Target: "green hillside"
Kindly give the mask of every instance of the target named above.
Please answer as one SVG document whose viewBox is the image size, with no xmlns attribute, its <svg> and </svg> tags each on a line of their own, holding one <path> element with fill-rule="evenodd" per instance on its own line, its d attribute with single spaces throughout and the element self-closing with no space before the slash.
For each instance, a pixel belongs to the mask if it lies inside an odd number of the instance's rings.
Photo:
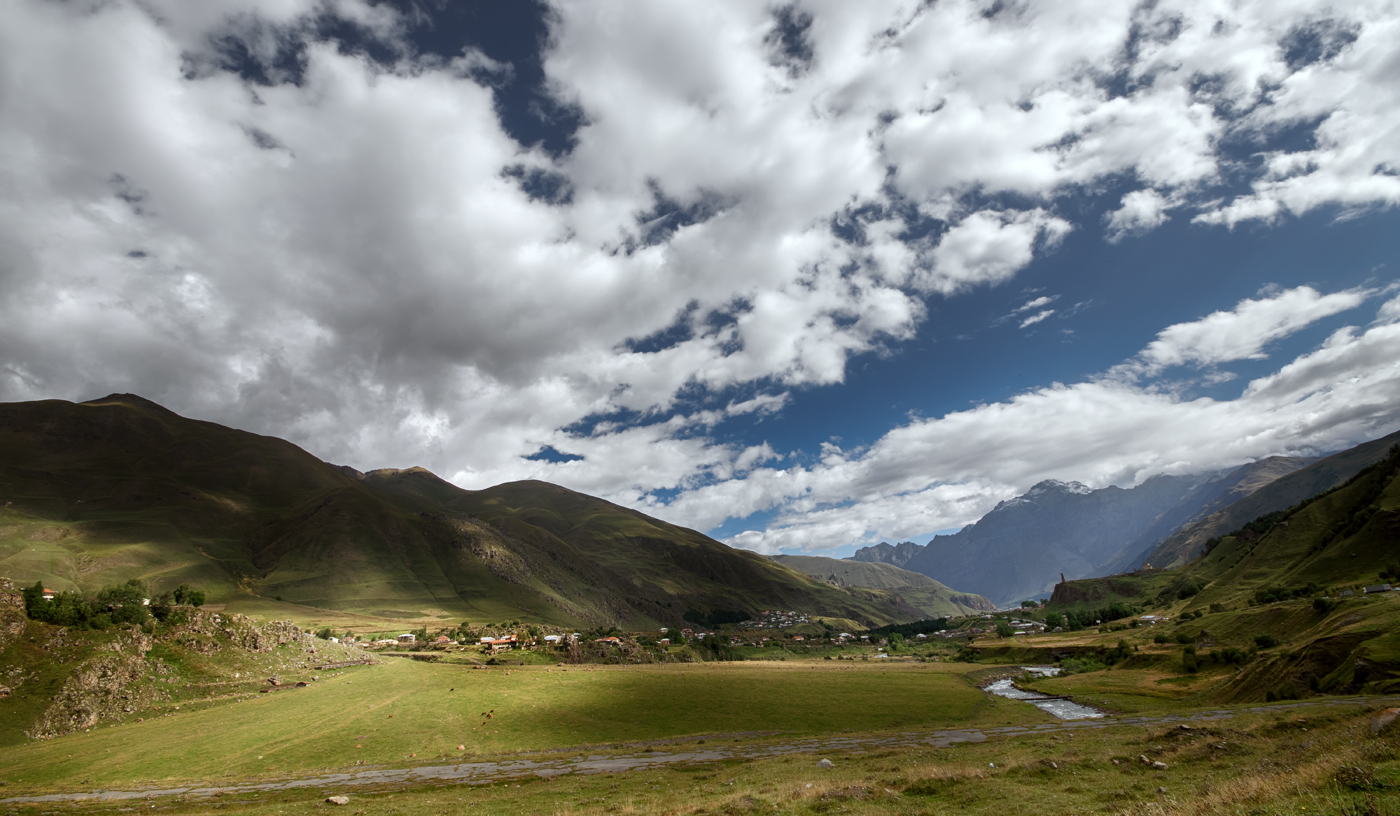
<svg viewBox="0 0 1400 816">
<path fill-rule="evenodd" d="M 1258 699 L 1268 691 L 1287 696 L 1312 692 L 1393 691 L 1400 689 L 1400 604 L 1393 591 L 1366 595 L 1363 588 L 1400 580 L 1400 445 L 1393 445 L 1387 455 L 1337 487 L 1247 523 L 1233 534 L 1207 541 L 1209 552 L 1180 568 L 1061 583 L 1047 607 L 1052 613 L 1104 608 L 1116 602 L 1171 618 L 1173 635 L 1259 653 L 1229 679 L 1216 697 L 1226 701 Z"/>
<path fill-rule="evenodd" d="M 1279 468 L 1261 471 L 1252 479 L 1230 493 L 1230 497 L 1243 496 L 1206 517 L 1184 527 L 1160 543 L 1147 557 L 1146 562 L 1158 568 L 1178 566 L 1192 560 L 1210 539 L 1240 528 L 1258 516 L 1287 508 L 1305 499 L 1343 483 L 1365 467 L 1384 457 L 1390 447 L 1400 441 L 1400 431 L 1333 455 L 1277 478 L 1269 479 Z M 1281 467 L 1287 467 L 1292 460 L 1278 460 Z"/>
<path fill-rule="evenodd" d="M 872 626 L 917 617 L 917 611 L 893 599 L 836 588 L 764 558 L 601 500 L 541 482 L 518 482 L 480 491 L 464 491 L 421 469 L 376 471 L 366 474 L 322 462 L 289 442 L 181 417 L 141 397 L 115 395 L 80 405 L 58 400 L 0 405 L 0 575 L 61 590 L 87 590 L 137 577 L 159 592 L 184 582 L 205 588 L 211 603 L 253 614 L 326 620 L 328 611 L 392 620 L 497 621 L 520 619 L 565 625 L 652 626 L 781 607 Z"/>
<path fill-rule="evenodd" d="M 996 610 L 995 605 L 983 596 L 956 591 L 927 576 L 884 563 L 864 562 L 813 556 L 778 555 L 771 558 L 775 561 L 838 587 L 858 587 L 888 591 L 897 595 L 909 604 L 919 609 L 929 618 L 951 617 Z"/>
</svg>

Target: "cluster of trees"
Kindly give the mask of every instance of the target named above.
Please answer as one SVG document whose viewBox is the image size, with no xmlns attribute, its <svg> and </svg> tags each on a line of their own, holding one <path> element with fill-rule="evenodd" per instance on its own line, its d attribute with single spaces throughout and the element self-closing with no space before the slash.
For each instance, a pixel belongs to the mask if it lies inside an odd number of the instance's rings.
<svg viewBox="0 0 1400 816">
<path fill-rule="evenodd" d="M 866 634 L 870 635 L 872 640 L 880 637 L 891 637 L 896 634 L 900 635 L 902 640 L 907 640 L 915 637 L 919 634 L 931 634 L 948 629 L 948 617 L 923 620 L 910 623 L 889 625 L 873 629 L 867 630 Z"/>
<path fill-rule="evenodd" d="M 715 628 L 726 625 L 742 623 L 754 617 L 751 613 L 738 610 L 712 610 L 708 612 L 697 610 L 687 610 L 683 616 L 683 620 L 707 628 Z"/>
<path fill-rule="evenodd" d="M 77 592 L 61 592 L 46 600 L 42 581 L 22 590 L 27 616 L 31 619 L 57 625 L 100 630 L 123 624 L 143 624 L 152 618 L 173 623 L 182 623 L 186 619 L 183 607 L 204 605 L 205 593 L 184 583 L 171 592 L 161 593 L 152 599 L 145 584 L 137 578 L 124 583 L 107 586 L 90 596 Z"/>
<path fill-rule="evenodd" d="M 1300 587 L 1267 587 L 1257 590 L 1254 594 L 1254 602 L 1261 605 L 1281 601 L 1291 600 L 1297 598 L 1304 598 L 1320 593 L 1321 587 L 1315 582 L 1310 582 Z"/>
<path fill-rule="evenodd" d="M 1062 627 L 1071 631 L 1076 631 L 1105 622 L 1136 616 L 1138 609 L 1122 602 L 1114 602 L 1101 608 L 1076 612 L 1070 611 L 1063 614 L 1052 612 L 1045 616 L 1046 626 L 1051 629 Z"/>
</svg>

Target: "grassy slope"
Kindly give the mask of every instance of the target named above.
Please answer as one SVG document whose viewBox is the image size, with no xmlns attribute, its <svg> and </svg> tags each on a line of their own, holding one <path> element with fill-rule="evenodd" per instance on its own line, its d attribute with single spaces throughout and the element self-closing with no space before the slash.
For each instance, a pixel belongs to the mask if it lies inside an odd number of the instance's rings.
<svg viewBox="0 0 1400 816">
<path fill-rule="evenodd" d="M 0 572 L 26 584 L 40 578 L 51 588 L 89 590 L 137 576 L 159 591 L 186 582 L 207 588 L 210 601 L 253 614 L 273 609 L 318 623 L 338 611 L 342 616 L 422 623 L 522 619 L 565 625 L 609 623 L 643 627 L 678 622 L 686 611 L 793 609 L 876 625 L 919 617 L 921 613 L 892 599 L 848 593 L 691 531 L 543 482 L 522 482 L 478 492 L 460 490 L 420 469 L 356 474 L 321 462 L 288 442 L 183 418 L 139 397 L 119 395 L 80 405 L 57 401 L 0 405 Z"/>
<path fill-rule="evenodd" d="M 1326 458 L 1267 483 L 1235 502 L 1184 528 L 1161 543 L 1147 558 L 1148 563 L 1158 567 L 1178 566 L 1192 560 L 1209 539 L 1240 529 L 1245 524 L 1263 514 L 1283 509 L 1344 482 L 1363 468 L 1384 457 L 1390 447 L 1400 441 L 1400 431 Z"/>
<path fill-rule="evenodd" d="M 779 555 L 772 558 L 776 562 L 837 586 L 866 588 L 889 591 L 897 594 L 930 618 L 965 615 L 994 610 L 996 606 L 982 596 L 956 591 L 927 576 L 887 564 L 808 556 Z"/>
<path fill-rule="evenodd" d="M 1096 608 L 1118 599 L 1173 618 L 1170 627 L 1068 637 L 1082 648 L 1088 642 L 1107 648 L 1122 638 L 1139 648 L 1141 666 L 1164 673 L 1156 681 L 1171 682 L 1171 694 L 1196 703 L 1260 700 L 1270 691 L 1284 696 L 1343 691 L 1394 691 L 1400 687 L 1400 597 L 1395 592 L 1337 600 L 1340 590 L 1379 583 L 1378 571 L 1400 561 L 1400 457 L 1392 455 L 1359 474 L 1349 483 L 1293 509 L 1285 520 L 1259 539 L 1225 538 L 1210 554 L 1176 570 L 1071 582 L 1059 586 L 1051 610 Z M 1201 677 L 1189 678 L 1181 667 L 1181 646 L 1151 644 L 1151 636 L 1164 630 L 1170 637 L 1210 635 L 1200 653 L 1226 647 L 1254 651 L 1256 636 L 1273 635 L 1284 643 L 1263 650 L 1241 669 L 1208 669 Z M 1311 597 L 1257 605 L 1256 592 L 1278 587 L 1299 588 L 1314 582 L 1337 603 L 1334 609 L 1317 610 Z M 1182 599 L 1180 589 L 1191 585 L 1203 587 L 1198 594 Z M 1070 679 L 1047 681 L 1052 689 L 1065 689 Z M 1205 613 L 1199 620 L 1182 620 L 1183 613 Z M 1052 650 L 1053 640 L 1031 641 Z"/>
</svg>

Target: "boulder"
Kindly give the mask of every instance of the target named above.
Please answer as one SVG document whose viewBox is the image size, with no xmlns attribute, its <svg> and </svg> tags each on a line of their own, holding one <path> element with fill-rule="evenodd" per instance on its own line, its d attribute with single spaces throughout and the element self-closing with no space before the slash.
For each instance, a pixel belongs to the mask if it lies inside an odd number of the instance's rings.
<svg viewBox="0 0 1400 816">
<path fill-rule="evenodd" d="M 817 767 L 822 768 L 833 768 L 834 764 L 831 760 L 824 758 L 817 763 Z"/>
<path fill-rule="evenodd" d="M 336 805 L 349 805 L 349 798 L 346 796 L 342 796 L 338 795 L 329 797 L 325 800 L 327 804 Z"/>
</svg>

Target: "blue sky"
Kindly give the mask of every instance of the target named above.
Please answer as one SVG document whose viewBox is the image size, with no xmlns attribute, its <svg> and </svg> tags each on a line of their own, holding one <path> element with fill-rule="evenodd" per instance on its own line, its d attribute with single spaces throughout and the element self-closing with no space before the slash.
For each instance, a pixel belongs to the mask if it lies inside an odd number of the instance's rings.
<svg viewBox="0 0 1400 816">
<path fill-rule="evenodd" d="M 1096 2 L 561 4 L 266 0 L 17 2 L 0 11 L 0 400 L 85 399 L 135 391 L 185 414 L 290 439 L 326 460 L 362 468 L 424 466 L 468 489 L 533 477 L 601 496 L 756 550 L 844 555 L 864 544 L 955 529 L 1046 477 L 1127 486 L 1156 474 L 1214 471 L 1273 454 L 1335 450 L 1400 428 L 1400 299 L 1396 287 L 1400 189 L 1400 15 L 1386 2 L 1162 2 L 1149 6 Z"/>
</svg>

